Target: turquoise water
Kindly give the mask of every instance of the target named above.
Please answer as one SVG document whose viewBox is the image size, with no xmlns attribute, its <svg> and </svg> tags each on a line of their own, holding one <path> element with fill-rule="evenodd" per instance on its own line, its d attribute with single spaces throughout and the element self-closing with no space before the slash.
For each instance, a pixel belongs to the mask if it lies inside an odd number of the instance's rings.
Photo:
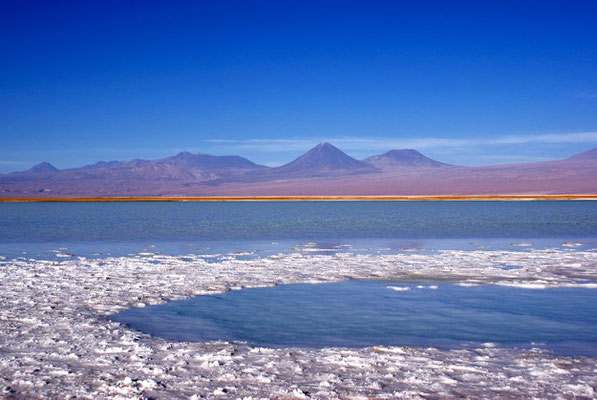
<svg viewBox="0 0 597 400">
<path fill-rule="evenodd" d="M 207 295 L 161 305 L 130 309 L 110 318 L 128 324 L 134 329 L 171 340 L 190 341 L 226 340 L 247 342 L 251 345 L 274 347 L 298 346 L 313 347 L 362 347 L 380 345 L 432 346 L 442 348 L 454 348 L 491 342 L 506 346 L 529 347 L 542 347 L 561 354 L 597 356 L 597 290 L 565 288 L 534 290 L 493 286 L 464 287 L 442 283 L 437 284 L 437 289 L 428 288 L 432 284 L 423 284 L 424 288 L 417 288 L 417 284 L 365 281 L 349 281 L 339 283 L 282 285 L 274 287 L 245 289 L 216 295 Z M 396 291 L 387 287 L 411 288 L 407 290 Z"/>
<path fill-rule="evenodd" d="M 8 256 L 48 257 L 47 249 L 62 247 L 77 255 L 121 255 L 151 249 L 162 252 L 179 254 L 207 251 L 244 251 L 248 250 L 285 251 L 306 241 L 313 241 L 324 247 L 349 243 L 358 248 L 390 249 L 393 253 L 404 247 L 476 249 L 470 241 L 482 240 L 482 244 L 494 248 L 507 248 L 513 241 L 532 239 L 537 246 L 557 246 L 564 240 L 579 240 L 587 247 L 595 247 L 597 235 L 597 201 L 562 201 L 478 202 L 464 201 L 460 202 L 227 202 L 205 203 L 198 202 L 130 203 L 97 202 L 85 203 L 0 203 L 0 255 Z"/>
</svg>

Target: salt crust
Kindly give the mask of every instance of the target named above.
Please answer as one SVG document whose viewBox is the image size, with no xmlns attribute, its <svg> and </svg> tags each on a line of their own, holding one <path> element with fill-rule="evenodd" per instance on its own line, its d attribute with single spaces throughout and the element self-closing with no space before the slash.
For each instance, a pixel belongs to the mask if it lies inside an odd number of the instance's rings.
<svg viewBox="0 0 597 400">
<path fill-rule="evenodd" d="M 534 250 L 522 252 L 449 250 L 433 254 L 365 255 L 339 254 L 330 256 L 295 253 L 251 260 L 228 259 L 210 264 L 201 257 L 191 255 L 180 257 L 160 255 L 98 259 L 75 258 L 51 261 L 23 259 L 0 261 L 0 397 L 5 398 L 175 399 L 182 398 L 409 398 L 596 398 L 597 360 L 592 358 L 555 356 L 544 351 L 507 349 L 491 344 L 459 350 L 441 350 L 430 348 L 395 347 L 302 349 L 298 348 L 275 349 L 250 347 L 245 344 L 220 342 L 202 343 L 171 342 L 140 333 L 109 320 L 106 316 L 128 308 L 238 288 L 301 282 L 313 283 L 351 279 L 383 279 L 403 281 L 435 282 L 449 280 L 465 285 L 494 284 L 534 288 L 569 286 L 593 287 L 582 280 L 597 280 L 597 252 L 566 250 Z M 502 265 L 517 265 L 517 269 L 503 269 Z"/>
</svg>

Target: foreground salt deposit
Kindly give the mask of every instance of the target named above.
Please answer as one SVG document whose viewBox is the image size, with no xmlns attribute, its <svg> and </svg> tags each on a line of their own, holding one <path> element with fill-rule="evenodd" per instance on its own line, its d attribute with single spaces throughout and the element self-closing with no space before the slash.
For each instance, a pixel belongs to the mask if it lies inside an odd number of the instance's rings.
<svg viewBox="0 0 597 400">
<path fill-rule="evenodd" d="M 222 342 L 202 343 L 170 342 L 134 331 L 109 320 L 106 316 L 130 308 L 246 287 L 305 282 L 313 283 L 351 279 L 380 279 L 429 282 L 448 280 L 464 285 L 493 284 L 539 289 L 562 286 L 585 287 L 593 291 L 597 277 L 597 251 L 553 250 L 519 251 L 443 251 L 431 254 L 363 255 L 344 254 L 324 255 L 301 252 L 244 261 L 228 254 L 218 262 L 207 262 L 204 256 L 188 255 L 181 257 L 154 254 L 141 256 L 99 259 L 66 258 L 56 261 L 21 259 L 0 261 L 0 397 L 29 398 L 245 398 L 386 398 L 515 397 L 592 398 L 597 396 L 597 360 L 592 358 L 555 356 L 540 350 L 521 351 L 487 344 L 474 349 L 440 350 L 432 348 L 380 347 L 361 349 L 328 348 L 319 350 L 292 348 L 281 349 L 253 348 L 243 344 Z"/>
</svg>

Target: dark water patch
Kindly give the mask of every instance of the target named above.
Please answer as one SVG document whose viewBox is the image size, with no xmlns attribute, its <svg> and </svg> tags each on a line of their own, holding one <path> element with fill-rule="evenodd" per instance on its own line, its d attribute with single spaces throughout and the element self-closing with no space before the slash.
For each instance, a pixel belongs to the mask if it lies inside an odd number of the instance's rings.
<svg viewBox="0 0 597 400">
<path fill-rule="evenodd" d="M 530 347 L 543 347 L 561 354 L 597 356 L 597 290 L 578 288 L 561 288 L 537 290 L 492 286 L 464 287 L 445 283 L 433 284 L 394 283 L 366 281 L 350 281 L 337 283 L 280 285 L 275 287 L 247 289 L 171 302 L 163 305 L 131 309 L 112 316 L 113 320 L 125 323 L 140 331 L 171 340 L 190 341 L 209 341 L 214 340 L 245 341 L 252 345 L 275 347 L 364 347 L 377 345 L 426 346 L 449 348 L 492 342 L 507 346 Z"/>
</svg>

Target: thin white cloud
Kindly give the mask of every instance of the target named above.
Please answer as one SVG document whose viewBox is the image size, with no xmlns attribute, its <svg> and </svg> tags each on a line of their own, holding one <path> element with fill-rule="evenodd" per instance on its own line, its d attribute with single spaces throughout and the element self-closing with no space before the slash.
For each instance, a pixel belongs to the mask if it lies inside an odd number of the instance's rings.
<svg viewBox="0 0 597 400">
<path fill-rule="evenodd" d="M 597 142 L 597 132 L 581 132 L 579 133 L 549 134 L 530 136 L 508 136 L 484 143 L 480 144 L 514 144 L 537 143 L 553 144 L 562 143 L 586 143 Z"/>
<path fill-rule="evenodd" d="M 432 137 L 420 138 L 398 138 L 342 137 L 331 137 L 320 139 L 305 139 L 301 138 L 281 139 L 266 139 L 268 138 L 234 140 L 230 139 L 210 139 L 205 142 L 214 145 L 220 145 L 229 149 L 249 150 L 267 152 L 284 152 L 305 150 L 322 141 L 329 142 L 346 151 L 373 151 L 406 148 L 412 148 L 420 150 L 431 149 L 461 148 L 472 147 L 527 144 L 535 143 L 541 144 L 597 143 L 597 132 L 564 133 L 531 135 L 513 135 L 489 138 L 469 139 L 457 139 Z"/>
<path fill-rule="evenodd" d="M 3 166 L 13 166 L 24 165 L 28 164 L 26 162 L 9 160 L 0 160 L 0 165 Z"/>
</svg>

